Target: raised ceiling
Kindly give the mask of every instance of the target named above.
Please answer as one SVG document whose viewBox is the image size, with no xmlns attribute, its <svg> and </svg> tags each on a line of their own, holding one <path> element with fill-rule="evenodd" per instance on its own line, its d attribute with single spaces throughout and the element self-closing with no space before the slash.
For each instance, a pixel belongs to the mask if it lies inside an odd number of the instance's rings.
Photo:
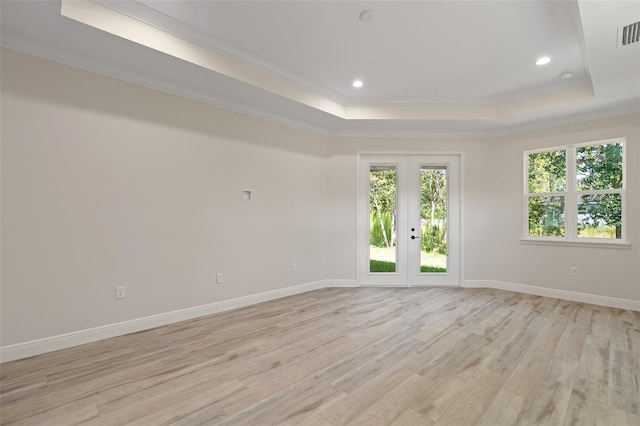
<svg viewBox="0 0 640 426">
<path fill-rule="evenodd" d="M 598 1 L 308 1 L 71 1 L 5 1 L 1 1 L 2 46 L 300 128 L 331 135 L 402 135 L 491 136 L 640 111 L 640 42 L 621 46 L 622 27 L 640 20 L 640 2 Z M 552 62 L 543 66 L 534 65 L 540 56 L 549 56 Z M 371 11 L 368 23 L 358 19 L 362 11 Z M 362 89 L 351 86 L 354 78 L 364 81 Z M 564 71 L 572 71 L 571 79 L 560 78 Z"/>
<path fill-rule="evenodd" d="M 350 2 L 194 2 L 188 4 L 171 2 L 141 1 L 150 10 L 139 13 L 158 12 L 184 25 L 180 32 L 188 37 L 190 31 L 223 47 L 251 63 L 288 77 L 339 101 L 380 102 L 492 102 L 519 95 L 524 91 L 546 90 L 550 84 L 558 86 L 560 73 L 565 69 L 574 69 L 578 79 L 585 79 L 587 75 L 582 53 L 582 38 L 576 27 L 575 4 L 570 2 L 384 2 L 372 3 Z M 534 60 L 542 54 L 552 55 L 555 59 L 549 66 L 535 69 Z M 374 17 L 369 23 L 358 20 L 362 10 L 370 10 Z M 350 83 L 358 76 L 366 83 L 363 89 L 354 89 Z"/>
</svg>

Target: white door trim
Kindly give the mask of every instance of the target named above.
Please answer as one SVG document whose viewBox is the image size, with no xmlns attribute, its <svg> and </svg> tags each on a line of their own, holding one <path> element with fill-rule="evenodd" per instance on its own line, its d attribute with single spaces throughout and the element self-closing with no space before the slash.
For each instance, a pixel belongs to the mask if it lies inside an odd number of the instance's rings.
<svg viewBox="0 0 640 426">
<path fill-rule="evenodd" d="M 408 286 L 412 287 L 421 286 L 460 286 L 460 280 L 460 200 L 461 196 L 459 179 L 460 173 L 459 168 L 460 160 L 459 156 L 447 155 L 410 155 L 410 189 L 411 193 L 409 209 L 409 223 L 416 226 L 420 226 L 420 189 L 420 170 L 423 165 L 432 166 L 447 166 L 447 215 L 448 219 L 447 246 L 448 262 L 446 273 L 419 273 L 420 263 L 420 250 L 408 250 Z"/>
<path fill-rule="evenodd" d="M 461 249 L 463 240 L 463 184 L 464 180 L 463 153 L 459 152 L 430 152 L 410 151 L 376 152 L 362 151 L 357 153 L 356 172 L 357 176 L 356 195 L 356 280 L 359 286 L 397 286 L 406 287 L 410 285 L 416 286 L 459 286 L 463 278 L 463 250 Z M 363 191 L 368 192 L 369 185 L 368 176 L 369 165 L 373 163 L 402 165 L 402 169 L 409 170 L 412 157 L 428 157 L 432 160 L 437 159 L 454 161 L 456 169 L 454 179 L 457 179 L 457 218 L 453 218 L 453 222 L 457 221 L 456 234 L 449 237 L 454 239 L 455 252 L 449 254 L 458 258 L 451 262 L 453 269 L 449 270 L 452 274 L 443 274 L 441 280 L 431 280 L 431 282 L 410 282 L 407 266 L 400 263 L 407 261 L 406 244 L 399 244 L 398 249 L 398 272 L 394 273 L 373 274 L 369 273 L 369 247 L 368 243 L 369 235 L 368 222 L 361 218 L 369 215 L 369 206 L 368 195 L 363 197 Z M 409 221 L 399 217 L 397 226 L 398 240 L 408 241 L 408 226 L 403 226 L 402 220 Z M 410 179 L 408 170 L 403 178 L 401 171 L 398 176 L 399 192 L 402 179 Z M 398 202 L 403 198 L 408 202 L 408 194 L 401 197 L 399 193 Z M 367 174 L 362 170 L 366 164 Z M 415 274 L 422 277 L 429 274 Z M 449 279 L 444 279 L 444 275 L 449 275 Z M 440 275 L 436 272 L 433 276 Z"/>
</svg>

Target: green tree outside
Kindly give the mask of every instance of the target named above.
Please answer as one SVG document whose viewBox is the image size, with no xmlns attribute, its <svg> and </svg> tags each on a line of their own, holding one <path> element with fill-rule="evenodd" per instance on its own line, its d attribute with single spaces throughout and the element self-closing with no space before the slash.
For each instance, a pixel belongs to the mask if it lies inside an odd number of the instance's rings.
<svg viewBox="0 0 640 426">
<path fill-rule="evenodd" d="M 567 190 L 567 149 L 528 154 L 528 225 L 529 235 L 540 236 L 563 236 L 565 232 L 564 226 L 565 204 L 576 200 L 565 200 L 564 194 L 558 194 Z M 598 191 L 622 188 L 623 180 L 623 143 L 612 143 L 577 147 L 575 151 L 576 191 Z M 621 238 L 622 228 L 622 199 L 619 193 L 582 193 L 577 201 L 577 229 L 579 237 L 596 237 Z"/>
<path fill-rule="evenodd" d="M 422 263 L 421 272 L 446 272 L 446 252 L 447 226 L 446 197 L 447 193 L 446 180 L 446 167 L 430 167 L 421 169 L 420 179 L 421 189 L 421 218 L 420 229 L 422 258 L 435 259 L 433 264 Z M 396 194 L 396 169 L 389 166 L 379 166 L 371 169 L 369 187 L 370 185 L 370 246 L 390 249 L 395 248 L 397 241 L 396 219 L 397 215 Z M 395 272 L 395 262 L 389 260 L 371 259 L 370 266 L 370 272 Z"/>
</svg>

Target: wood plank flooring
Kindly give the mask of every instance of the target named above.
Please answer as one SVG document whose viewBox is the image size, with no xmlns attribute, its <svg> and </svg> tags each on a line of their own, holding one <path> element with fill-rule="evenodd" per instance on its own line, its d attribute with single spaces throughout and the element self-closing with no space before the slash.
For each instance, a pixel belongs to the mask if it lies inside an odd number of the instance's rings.
<svg viewBox="0 0 640 426">
<path fill-rule="evenodd" d="M 2 425 L 315 425 L 322 426 L 349 425 L 640 425 L 640 313 L 636 312 L 488 289 L 417 289 L 351 288 L 347 289 L 325 289 L 0 365 L 0 418 Z"/>
</svg>

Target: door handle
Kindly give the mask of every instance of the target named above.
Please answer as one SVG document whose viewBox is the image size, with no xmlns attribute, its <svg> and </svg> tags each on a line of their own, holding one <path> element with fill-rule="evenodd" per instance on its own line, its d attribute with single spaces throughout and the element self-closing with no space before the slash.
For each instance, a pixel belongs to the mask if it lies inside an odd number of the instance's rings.
<svg viewBox="0 0 640 426">
<path fill-rule="evenodd" d="M 419 237 L 413 236 L 411 236 L 411 238 L 412 240 L 417 239 L 419 239 Z"/>
</svg>

